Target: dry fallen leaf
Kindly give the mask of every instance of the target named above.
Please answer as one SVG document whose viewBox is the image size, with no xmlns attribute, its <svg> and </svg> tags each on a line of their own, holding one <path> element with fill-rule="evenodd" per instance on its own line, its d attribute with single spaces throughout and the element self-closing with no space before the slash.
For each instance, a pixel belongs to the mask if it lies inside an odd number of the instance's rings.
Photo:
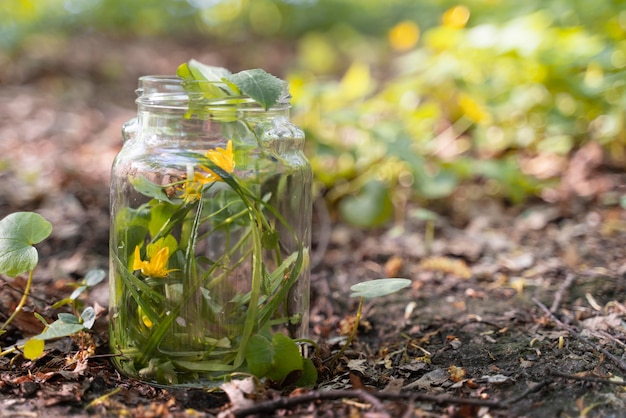
<svg viewBox="0 0 626 418">
<path fill-rule="evenodd" d="M 419 265 L 422 269 L 449 274 L 464 279 L 469 279 L 472 275 L 471 271 L 464 260 L 445 257 L 433 256 L 422 260 Z"/>
</svg>

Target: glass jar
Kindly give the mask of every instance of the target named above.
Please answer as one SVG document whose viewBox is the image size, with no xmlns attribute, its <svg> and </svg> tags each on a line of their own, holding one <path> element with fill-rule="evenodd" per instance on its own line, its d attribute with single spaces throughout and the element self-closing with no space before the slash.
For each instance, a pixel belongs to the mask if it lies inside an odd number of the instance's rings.
<svg viewBox="0 0 626 418">
<path fill-rule="evenodd" d="M 246 349 L 252 337 L 280 332 L 293 339 L 304 337 L 308 328 L 311 218 L 311 168 L 303 153 L 304 133 L 289 121 L 289 97 L 286 85 L 277 104 L 266 110 L 247 96 L 210 99 L 197 92 L 220 87 L 220 83 L 198 82 L 194 85 L 184 84 L 178 77 L 140 77 L 137 102 L 138 115 L 123 126 L 124 146 L 113 163 L 111 186 L 110 288 L 110 342 L 116 367 L 126 375 L 159 385 L 211 386 L 233 372 L 246 371 Z"/>
</svg>

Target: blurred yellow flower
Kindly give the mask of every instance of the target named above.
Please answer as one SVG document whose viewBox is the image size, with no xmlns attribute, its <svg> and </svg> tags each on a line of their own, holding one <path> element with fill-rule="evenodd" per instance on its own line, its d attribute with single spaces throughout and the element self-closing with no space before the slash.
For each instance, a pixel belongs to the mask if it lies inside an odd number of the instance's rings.
<svg viewBox="0 0 626 418">
<path fill-rule="evenodd" d="M 488 122 L 491 120 L 491 116 L 487 108 L 486 108 L 468 95 L 462 93 L 459 98 L 458 102 L 461 110 L 465 116 L 473 122 L 477 123 L 484 122 Z"/>
<path fill-rule="evenodd" d="M 465 27 L 468 21 L 470 16 L 470 12 L 467 7 L 462 5 L 458 5 L 453 7 L 449 9 L 443 14 L 442 18 L 442 22 L 443 26 L 454 28 L 461 28 Z"/>
<path fill-rule="evenodd" d="M 133 265 L 133 270 L 139 270 L 146 276 L 154 278 L 159 278 L 166 277 L 173 269 L 166 269 L 169 257 L 169 247 L 160 247 L 159 245 L 155 245 L 152 252 L 153 254 L 148 261 L 141 260 L 139 245 L 135 247 Z"/>
<path fill-rule="evenodd" d="M 415 46 L 420 38 L 420 30 L 418 25 L 414 21 L 405 20 L 392 27 L 388 33 L 388 39 L 392 48 L 399 51 L 405 51 Z"/>
</svg>

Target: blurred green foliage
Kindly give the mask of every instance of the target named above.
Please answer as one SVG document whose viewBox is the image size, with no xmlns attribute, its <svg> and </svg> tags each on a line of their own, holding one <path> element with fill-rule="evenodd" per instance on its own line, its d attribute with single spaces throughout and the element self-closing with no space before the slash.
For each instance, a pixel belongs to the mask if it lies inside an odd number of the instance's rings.
<svg viewBox="0 0 626 418">
<path fill-rule="evenodd" d="M 145 36 L 199 36 L 224 41 L 289 42 L 297 53 L 284 70 L 292 87 L 295 120 L 308 134 L 308 153 L 320 185 L 348 220 L 360 225 L 379 225 L 394 215 L 393 206 L 410 199 L 430 200 L 447 198 L 472 199 L 493 196 L 519 203 L 557 184 L 572 152 L 591 140 L 602 144 L 613 163 L 625 163 L 626 133 L 623 120 L 626 107 L 626 0 L 567 0 L 511 2 L 500 0 L 433 1 L 395 0 L 139 0 L 128 2 L 119 0 L 5 0 L 0 5 L 0 47 L 18 50 L 32 33 L 55 32 L 67 36 L 88 31 L 110 31 Z"/>
</svg>

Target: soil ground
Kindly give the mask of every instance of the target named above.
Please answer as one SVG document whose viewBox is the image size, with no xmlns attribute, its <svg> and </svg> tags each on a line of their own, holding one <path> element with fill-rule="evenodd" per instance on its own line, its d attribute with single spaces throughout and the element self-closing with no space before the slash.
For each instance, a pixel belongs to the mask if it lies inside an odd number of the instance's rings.
<svg viewBox="0 0 626 418">
<path fill-rule="evenodd" d="M 315 237 L 317 256 L 312 276 L 310 336 L 320 344 L 319 366 L 320 380 L 315 388 L 288 392 L 256 387 L 248 396 L 243 389 L 228 392 L 157 388 L 120 376 L 109 362 L 107 343 L 107 284 L 92 290 L 86 303 L 101 307 L 93 333 L 81 339 L 62 339 L 47 345 L 47 356 L 31 363 L 20 355 L 0 357 L 0 416 L 94 416 L 179 417 L 243 416 L 378 417 L 626 417 L 626 329 L 626 214 L 614 197 L 624 194 L 624 173 L 585 172 L 585 180 L 609 179 L 614 186 L 600 195 L 582 198 L 574 194 L 556 206 L 536 201 L 514 209 L 496 201 L 456 200 L 444 207 L 429 207 L 440 213 L 433 240 L 411 204 L 389 228 L 364 231 L 343 224 L 322 204 L 316 204 Z M 58 312 L 51 304 L 67 296 L 91 268 L 108 269 L 108 183 L 110 163 L 121 145 L 119 126 L 134 115 L 132 90 L 139 74 L 171 73 L 177 64 L 191 57 L 236 68 L 238 63 L 218 55 L 203 55 L 163 41 L 119 42 L 115 40 L 88 38 L 63 41 L 59 49 L 30 51 L 18 57 L 1 56 L 6 65 L 0 92 L 0 216 L 19 210 L 36 210 L 54 224 L 53 235 L 38 247 L 41 259 L 28 303 L 0 341 L 2 349 L 42 330 L 33 311 L 52 321 Z M 351 284 L 381 277 L 407 277 L 413 282 L 410 290 L 366 303 L 357 339 L 335 364 L 324 362 L 343 346 L 359 301 L 349 297 Z M 0 277 L 0 320 L 4 321 L 17 305 L 26 279 Z M 263 52 L 268 56 L 286 54 L 283 46 Z M 81 358 L 89 346 L 96 350 Z"/>
</svg>

